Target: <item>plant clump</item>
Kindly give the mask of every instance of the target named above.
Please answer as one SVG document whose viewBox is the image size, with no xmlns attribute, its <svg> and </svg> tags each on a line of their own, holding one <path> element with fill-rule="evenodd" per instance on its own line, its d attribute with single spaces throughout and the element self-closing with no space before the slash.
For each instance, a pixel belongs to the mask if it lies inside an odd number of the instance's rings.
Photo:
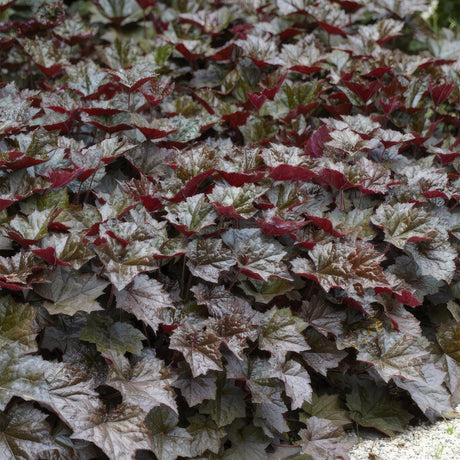
<svg viewBox="0 0 460 460">
<path fill-rule="evenodd" d="M 263 460 L 278 446 L 297 446 L 296 459 L 347 458 L 346 433 L 361 426 L 392 436 L 413 420 L 447 418 L 460 400 L 460 273 L 459 269 L 460 199 L 460 31 L 441 27 L 436 34 L 420 15 L 429 7 L 426 0 L 329 1 L 293 0 L 238 1 L 152 0 L 44 1 L 0 0 L 0 458 L 5 459 L 185 459 Z"/>
</svg>

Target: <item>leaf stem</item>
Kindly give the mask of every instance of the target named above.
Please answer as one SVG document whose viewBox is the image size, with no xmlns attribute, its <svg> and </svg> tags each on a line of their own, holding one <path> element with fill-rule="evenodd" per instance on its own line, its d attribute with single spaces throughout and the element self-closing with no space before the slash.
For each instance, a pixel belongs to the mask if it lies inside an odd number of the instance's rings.
<svg viewBox="0 0 460 460">
<path fill-rule="evenodd" d="M 272 442 L 270 444 L 275 447 L 284 448 L 299 448 L 302 446 L 300 445 L 283 445 Z"/>
<path fill-rule="evenodd" d="M 240 269 L 238 269 L 228 289 L 230 291 L 233 287 L 240 273 Z"/>
<path fill-rule="evenodd" d="M 113 296 L 114 288 L 113 284 L 111 284 L 111 288 L 109 298 L 107 302 L 106 309 L 106 315 L 108 315 L 109 310 L 111 306 L 113 300 Z"/>
</svg>

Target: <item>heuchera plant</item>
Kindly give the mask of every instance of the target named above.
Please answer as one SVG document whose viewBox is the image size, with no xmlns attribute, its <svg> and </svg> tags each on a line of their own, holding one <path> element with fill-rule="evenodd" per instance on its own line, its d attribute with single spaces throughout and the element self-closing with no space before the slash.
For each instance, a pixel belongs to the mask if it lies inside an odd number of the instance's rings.
<svg viewBox="0 0 460 460">
<path fill-rule="evenodd" d="M 391 436 L 410 423 L 449 415 L 460 400 L 460 278 L 458 253 L 460 234 L 460 90 L 460 31 L 442 29 L 436 36 L 419 15 L 429 6 L 425 0 L 330 1 L 326 0 L 213 0 L 99 0 L 91 2 L 0 0 L 0 290 L 0 459 L 198 459 L 261 460 L 279 446 L 297 446 L 296 459 L 347 458 L 345 433 L 361 425 Z"/>
</svg>

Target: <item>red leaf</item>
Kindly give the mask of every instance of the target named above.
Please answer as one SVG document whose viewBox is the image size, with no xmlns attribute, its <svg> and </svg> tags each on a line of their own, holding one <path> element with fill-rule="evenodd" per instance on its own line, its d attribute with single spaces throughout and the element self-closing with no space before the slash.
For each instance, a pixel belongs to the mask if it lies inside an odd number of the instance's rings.
<svg viewBox="0 0 460 460">
<path fill-rule="evenodd" d="M 350 115 L 353 107 L 351 103 L 346 103 L 342 104 L 332 105 L 324 104 L 320 104 L 333 115 L 333 116 L 338 117 L 341 115 Z"/>
<path fill-rule="evenodd" d="M 277 215 L 273 215 L 267 220 L 259 218 L 255 219 L 261 229 L 265 234 L 274 236 L 279 235 L 284 235 L 292 233 L 298 230 L 306 225 L 307 221 L 286 221 Z"/>
<path fill-rule="evenodd" d="M 352 1 L 346 0 L 335 0 L 335 3 L 337 3 L 348 12 L 353 13 L 357 11 L 365 5 Z"/>
<path fill-rule="evenodd" d="M 18 198 L 17 200 L 1 199 L 0 197 L 0 211 L 2 211 L 14 203 L 20 199 Z"/>
<path fill-rule="evenodd" d="M 441 161 L 441 165 L 444 165 L 449 163 L 453 161 L 458 157 L 460 157 L 460 152 L 454 152 L 442 153 L 436 152 L 436 154 L 440 160 Z"/>
<path fill-rule="evenodd" d="M 413 294 L 406 290 L 403 290 L 399 293 L 394 293 L 395 297 L 397 300 L 405 305 L 413 307 L 421 305 L 421 303 L 417 298 L 413 296 Z M 392 293 L 391 288 L 378 287 L 374 288 L 374 290 L 377 295 L 381 292 L 385 292 Z"/>
<path fill-rule="evenodd" d="M 52 247 L 47 247 L 49 248 L 39 249 L 32 249 L 30 252 L 45 260 L 45 261 L 54 266 L 58 265 L 65 266 L 71 266 L 71 264 L 64 262 L 60 260 L 56 257 L 55 249 Z"/>
<path fill-rule="evenodd" d="M 281 41 L 285 41 L 293 37 L 302 33 L 304 33 L 302 29 L 292 27 L 288 27 L 278 34 L 278 36 Z"/>
<path fill-rule="evenodd" d="M 231 185 L 234 186 L 239 187 L 246 183 L 255 183 L 261 181 L 265 176 L 265 171 L 260 171 L 255 170 L 252 172 L 246 172 L 242 173 L 236 172 L 228 172 L 220 170 L 217 170 L 222 177 Z"/>
<path fill-rule="evenodd" d="M 343 190 L 356 186 L 349 181 L 343 174 L 338 171 L 326 168 L 324 168 L 319 171 L 317 178 L 320 183 L 323 183 L 333 187 L 339 190 Z"/>
<path fill-rule="evenodd" d="M 154 6 L 156 4 L 156 0 L 136 0 L 140 7 L 145 10 L 146 9 L 150 6 Z"/>
<path fill-rule="evenodd" d="M 254 93 L 246 93 L 247 96 L 250 102 L 253 104 L 257 111 L 259 111 L 262 106 L 265 102 L 267 98 L 267 96 L 266 96 L 260 92 L 256 92 Z"/>
<path fill-rule="evenodd" d="M 306 181 L 316 177 L 316 174 L 312 171 L 306 168 L 300 166 L 280 165 L 270 170 L 269 177 L 276 181 L 287 180 L 297 180 Z"/>
<path fill-rule="evenodd" d="M 37 63 L 36 62 L 37 67 L 48 77 L 52 77 L 58 74 L 62 71 L 62 65 L 60 64 L 55 64 L 49 67 L 46 67 Z"/>
<path fill-rule="evenodd" d="M 176 50 L 180 52 L 184 57 L 185 59 L 190 60 L 195 60 L 199 58 L 204 54 L 202 53 L 192 53 L 186 48 L 184 44 L 180 43 L 175 45 Z"/>
<path fill-rule="evenodd" d="M 317 20 L 318 24 L 329 34 L 334 34 L 341 35 L 345 37 L 347 36 L 346 32 L 341 29 L 341 28 L 328 24 L 324 22 L 320 21 Z"/>
<path fill-rule="evenodd" d="M 0 12 L 2 12 L 4 11 L 16 2 L 16 0 L 11 0 L 11 1 L 4 3 L 0 4 Z"/>
<path fill-rule="evenodd" d="M 216 170 L 212 169 L 199 174 L 194 177 L 188 182 L 182 188 L 174 197 L 170 198 L 164 197 L 160 197 L 172 202 L 177 202 L 184 201 L 188 197 L 194 195 L 201 183 L 212 174 Z"/>
<path fill-rule="evenodd" d="M 0 280 L 0 287 L 6 288 L 12 290 L 22 290 L 27 289 L 30 287 L 12 283 L 10 283 L 4 282 Z"/>
<path fill-rule="evenodd" d="M 121 123 L 116 125 L 104 125 L 104 124 L 100 122 L 95 120 L 92 120 L 88 123 L 92 124 L 98 128 L 103 130 L 111 134 L 122 131 L 129 130 L 133 129 L 134 128 L 130 125 L 125 123 Z"/>
<path fill-rule="evenodd" d="M 366 315 L 369 315 L 369 311 L 366 311 L 363 307 L 357 300 L 350 297 L 344 297 L 343 300 L 344 304 L 353 308 L 357 310 Z"/>
<path fill-rule="evenodd" d="M 25 155 L 21 152 L 15 151 L 9 151 L 8 154 L 8 161 L 4 161 L 0 162 L 0 166 L 6 166 L 7 169 L 16 170 L 26 168 L 40 164 L 49 160 L 32 157 Z"/>
<path fill-rule="evenodd" d="M 322 125 L 322 126 L 313 132 L 306 145 L 305 148 L 306 153 L 314 157 L 322 157 L 325 146 L 325 143 L 331 140 L 329 135 L 329 131 L 326 125 Z"/>
<path fill-rule="evenodd" d="M 225 217 L 234 218 L 240 219 L 242 216 L 238 214 L 233 206 L 224 206 L 219 203 L 212 203 L 216 211 L 221 215 Z"/>
<path fill-rule="evenodd" d="M 388 72 L 392 70 L 392 67 L 376 67 L 369 72 L 365 74 L 362 74 L 361 77 L 368 78 L 380 78 Z"/>
<path fill-rule="evenodd" d="M 366 104 L 377 92 L 382 86 L 382 83 L 378 81 L 373 81 L 367 84 L 362 84 L 350 81 L 343 81 L 346 87 L 359 97 Z"/>
<path fill-rule="evenodd" d="M 159 209 L 163 206 L 163 203 L 157 198 L 152 196 L 146 195 L 145 196 L 141 196 L 139 197 L 146 210 L 150 212 L 153 212 Z"/>
<path fill-rule="evenodd" d="M 383 98 L 379 99 L 380 104 L 386 116 L 388 116 L 393 112 L 398 109 L 402 107 L 402 103 L 399 101 L 398 96 L 394 96 L 390 98 L 389 98 L 387 103 Z"/>
<path fill-rule="evenodd" d="M 453 91 L 455 87 L 454 81 L 449 84 L 444 84 L 434 87 L 432 86 L 430 81 L 429 86 L 429 91 L 435 105 L 437 107 L 445 101 L 450 96 Z"/>
<path fill-rule="evenodd" d="M 428 66 L 432 65 L 435 67 L 437 67 L 448 64 L 452 64 L 456 62 L 456 60 L 441 59 L 437 59 L 431 58 L 429 60 L 419 65 L 418 68 L 423 69 L 427 68 Z"/>
<path fill-rule="evenodd" d="M 307 215 L 309 221 L 313 223 L 314 225 L 335 237 L 341 238 L 346 236 L 346 234 L 341 233 L 335 230 L 334 229 L 332 223 L 329 219 L 316 216 Z"/>
<path fill-rule="evenodd" d="M 251 112 L 249 111 L 239 111 L 230 114 L 226 114 L 222 115 L 222 119 L 226 122 L 228 122 L 232 128 L 236 129 L 238 126 L 242 126 L 246 123 L 247 119 L 251 114 Z"/>
<path fill-rule="evenodd" d="M 286 78 L 287 74 L 286 72 L 285 74 L 278 78 L 277 83 L 274 87 L 269 88 L 265 88 L 262 90 L 262 94 L 268 98 L 269 100 L 273 100 L 276 95 L 284 82 Z"/>
<path fill-rule="evenodd" d="M 376 43 L 380 45 L 381 45 L 388 41 L 401 35 L 402 35 L 401 33 L 397 33 L 397 34 L 387 36 L 383 38 L 376 40 Z"/>
<path fill-rule="evenodd" d="M 170 134 L 177 131 L 179 129 L 177 128 L 166 131 L 158 129 L 139 126 L 136 126 L 137 130 L 138 128 L 146 138 L 151 140 L 153 139 L 157 139 L 165 137 Z"/>
<path fill-rule="evenodd" d="M 232 58 L 234 47 L 234 43 L 231 43 L 219 49 L 213 54 L 212 55 L 207 57 L 207 59 L 215 61 L 224 61 L 229 60 Z"/>
<path fill-rule="evenodd" d="M 289 70 L 293 72 L 297 72 L 301 73 L 305 75 L 309 75 L 318 72 L 322 70 L 322 67 L 316 66 L 295 65 L 289 68 Z"/>
<path fill-rule="evenodd" d="M 119 109 L 110 108 L 96 107 L 85 107 L 81 110 L 91 116 L 102 116 L 106 115 L 108 116 L 112 116 L 121 112 L 121 110 Z"/>
<path fill-rule="evenodd" d="M 313 102 L 311 103 L 298 105 L 297 108 L 294 109 L 289 112 L 284 119 L 287 123 L 288 123 L 299 116 L 300 115 L 305 115 L 310 112 L 314 110 L 319 106 L 319 102 Z"/>
<path fill-rule="evenodd" d="M 47 178 L 51 183 L 51 188 L 57 188 L 65 186 L 73 180 L 83 172 L 85 168 L 79 168 L 79 169 L 68 171 L 59 170 L 50 172 Z"/>
</svg>

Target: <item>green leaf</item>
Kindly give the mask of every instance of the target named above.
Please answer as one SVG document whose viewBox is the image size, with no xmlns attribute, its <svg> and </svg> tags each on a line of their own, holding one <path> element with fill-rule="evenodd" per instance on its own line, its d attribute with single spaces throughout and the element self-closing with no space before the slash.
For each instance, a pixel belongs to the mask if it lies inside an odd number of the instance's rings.
<svg viewBox="0 0 460 460">
<path fill-rule="evenodd" d="M 103 83 L 103 81 L 107 78 L 107 74 L 92 60 L 81 60 L 73 65 L 64 66 L 68 79 L 67 83 L 70 89 L 80 92 L 83 96 L 88 96 L 94 94 Z M 61 33 L 59 27 L 55 29 L 56 33 Z M 61 27 L 66 27 L 68 21 L 65 22 Z"/>
<path fill-rule="evenodd" d="M 149 431 L 143 422 L 146 414 L 137 407 L 124 403 L 108 413 L 103 410 L 93 413 L 88 419 L 85 428 L 75 431 L 71 438 L 85 439 L 92 442 L 102 449 L 105 454 L 110 458 L 114 458 L 122 460 L 134 460 L 136 450 L 142 449 L 149 450 L 152 448 L 152 444 Z"/>
<path fill-rule="evenodd" d="M 374 332 L 362 330 L 358 343 L 358 360 L 373 364 L 376 370 L 386 383 L 394 376 L 400 376 L 410 380 L 424 380 L 422 370 L 422 358 L 428 354 L 424 340 L 419 338 L 394 331 L 390 332 L 385 331 L 379 332 Z"/>
<path fill-rule="evenodd" d="M 15 302 L 11 296 L 5 296 L 0 298 L 0 348 L 7 347 L 13 347 L 15 352 L 19 354 L 24 354 L 37 351 L 37 344 L 35 339 L 38 332 L 33 329 L 34 322 L 37 314 L 37 310 L 29 305 Z"/>
<path fill-rule="evenodd" d="M 436 337 L 437 341 L 445 353 L 458 362 L 460 362 L 460 321 L 455 321 L 449 324 L 441 324 L 438 330 Z"/>
<path fill-rule="evenodd" d="M 34 62 L 44 69 L 45 73 L 49 68 L 51 74 L 55 74 L 63 64 L 67 64 L 70 56 L 70 47 L 66 46 L 57 47 L 52 46 L 51 42 L 45 39 L 37 37 L 33 39 L 25 38 L 20 38 L 20 44 L 24 49 L 32 58 Z"/>
<path fill-rule="evenodd" d="M 121 137 L 112 137 L 114 138 L 105 139 L 89 147 L 74 151 L 72 151 L 71 158 L 72 162 L 78 167 L 83 167 L 86 169 L 97 169 L 112 161 L 119 156 L 122 155 L 135 147 L 134 145 L 129 143 L 127 138 Z"/>
<path fill-rule="evenodd" d="M 301 354 L 306 363 L 316 371 L 326 377 L 328 369 L 336 368 L 341 361 L 347 356 L 347 352 L 343 350 L 338 350 L 335 341 L 329 340 L 314 330 L 310 330 L 307 336 L 307 343 L 311 346 L 311 350 L 302 352 Z"/>
<path fill-rule="evenodd" d="M 254 418 L 254 425 L 261 427 L 266 435 L 270 438 L 278 436 L 289 431 L 289 427 L 285 419 L 285 415 L 288 411 L 288 408 L 284 402 L 283 397 L 281 392 L 274 392 L 271 396 L 271 400 L 263 403 L 258 403 L 254 404 L 255 409 Z"/>
<path fill-rule="evenodd" d="M 240 314 L 229 314 L 221 318 L 215 319 L 213 318 L 209 320 L 209 330 L 213 332 L 229 350 L 231 350 L 238 358 L 243 359 L 243 350 L 248 346 L 247 339 L 254 341 L 257 336 L 257 332 Z"/>
<path fill-rule="evenodd" d="M 389 436 L 394 436 L 396 432 L 402 432 L 405 428 L 412 417 L 403 407 L 400 402 L 388 396 L 384 389 L 373 384 L 354 384 L 352 391 L 346 398 L 348 408 L 350 409 L 350 418 L 362 426 L 375 428 Z"/>
<path fill-rule="evenodd" d="M 205 375 L 201 375 L 194 378 L 189 367 L 183 362 L 178 365 L 178 375 L 177 379 L 173 384 L 174 387 L 180 389 L 182 395 L 185 399 L 190 407 L 195 406 L 201 403 L 206 399 L 215 399 L 217 386 L 216 385 L 216 378 L 215 373 L 211 371 Z"/>
<path fill-rule="evenodd" d="M 134 0 L 98 0 L 97 5 L 104 17 L 109 19 L 116 23 L 120 23 L 124 25 L 137 20 L 142 16 L 142 11 L 138 3 Z"/>
<path fill-rule="evenodd" d="M 288 360 L 283 367 L 281 377 L 285 384 L 285 391 L 287 395 L 291 400 L 291 408 L 292 410 L 300 408 L 304 402 L 311 402 L 312 398 L 312 392 L 310 376 L 306 370 L 297 362 L 293 360 Z"/>
<path fill-rule="evenodd" d="M 165 289 L 163 285 L 158 281 L 143 274 L 136 276 L 131 286 L 120 291 L 116 290 L 117 307 L 134 314 L 138 319 L 144 322 L 156 332 L 159 325 L 162 321 L 162 312 L 166 309 L 174 309 L 174 305 L 170 295 Z"/>
<path fill-rule="evenodd" d="M 429 240 L 421 241 L 407 244 L 405 249 L 413 258 L 416 262 L 422 276 L 431 276 L 438 280 L 444 280 L 448 283 L 452 282 L 456 266 L 455 261 L 458 256 L 458 250 L 449 241 L 449 237 L 446 230 L 440 228 L 432 227 L 432 233 Z"/>
<path fill-rule="evenodd" d="M 283 295 L 293 290 L 303 282 L 303 281 L 296 285 L 291 281 L 281 278 L 271 277 L 265 282 L 253 279 L 249 279 L 240 283 L 239 285 L 247 295 L 254 297 L 255 301 L 258 302 L 267 304 L 276 297 Z"/>
<path fill-rule="evenodd" d="M 0 413 L 0 457 L 4 460 L 13 460 L 39 458 L 42 452 L 51 448 L 57 447 L 50 435 L 50 427 L 44 422 L 48 415 L 33 407 L 29 402 L 24 404 L 16 405 L 5 413 Z"/>
<path fill-rule="evenodd" d="M 280 393 L 285 389 L 282 380 L 282 369 L 280 364 L 275 359 L 270 360 L 258 358 L 249 358 L 245 356 L 241 360 L 231 355 L 226 355 L 227 366 L 226 364 L 227 378 L 232 379 L 244 379 L 251 394 L 253 403 L 262 404 L 270 404 L 274 394 Z"/>
<path fill-rule="evenodd" d="M 170 409 L 161 405 L 150 410 L 145 420 L 145 424 L 150 429 L 152 444 L 152 449 L 158 460 L 174 460 L 180 456 L 191 458 L 191 443 L 193 439 L 186 429 L 177 426 L 178 422 L 178 416 Z"/>
<path fill-rule="evenodd" d="M 158 261 L 153 257 L 158 251 L 156 242 L 152 240 L 138 241 L 134 240 L 132 243 L 125 247 L 114 239 L 109 238 L 106 244 L 96 247 L 95 250 L 100 260 L 105 266 L 105 271 L 109 279 L 114 285 L 119 292 L 123 289 L 140 273 L 158 269 Z"/>
<path fill-rule="evenodd" d="M 316 245 L 309 253 L 312 262 L 304 258 L 295 258 L 291 263 L 294 272 L 306 277 L 317 280 L 325 291 L 329 291 L 332 287 L 341 287 L 349 284 L 351 276 L 350 276 L 352 267 L 349 258 L 353 250 L 353 247 L 343 244 L 328 243 L 323 245 Z"/>
<path fill-rule="evenodd" d="M 69 337 L 69 339 L 61 349 L 66 349 L 62 357 L 62 361 L 67 364 L 72 368 L 77 368 L 85 373 L 94 380 L 95 385 L 102 385 L 106 380 L 108 372 L 108 362 L 97 350 L 96 346 L 91 343 L 81 341 L 77 339 L 73 339 Z"/>
<path fill-rule="evenodd" d="M 297 352 L 305 351 L 310 349 L 301 332 L 307 327 L 307 323 L 297 317 L 293 316 L 291 310 L 287 308 L 279 309 L 274 307 L 264 314 L 259 330 L 259 345 L 260 349 L 268 351 L 281 359 L 283 359 L 287 353 L 292 351 Z"/>
<path fill-rule="evenodd" d="M 221 340 L 212 332 L 198 330 L 191 326 L 184 325 L 174 330 L 170 340 L 170 348 L 181 352 L 189 365 L 194 377 L 205 374 L 210 370 L 222 370 L 221 354 L 219 350 Z"/>
<path fill-rule="evenodd" d="M 129 352 L 139 356 L 143 348 L 142 341 L 146 338 L 142 333 L 131 325 L 125 322 L 114 322 L 110 317 L 93 313 L 89 315 L 87 323 L 83 328 L 79 339 L 95 344 L 98 350 L 102 353 L 110 351 L 114 351 L 122 354 Z"/>
<path fill-rule="evenodd" d="M 39 240 L 47 235 L 47 227 L 56 212 L 54 208 L 41 211 L 34 210 L 30 215 L 23 217 L 17 215 L 9 222 L 9 233 L 12 235 L 17 235 L 24 240 L 32 242 Z"/>
<path fill-rule="evenodd" d="M 187 246 L 187 258 L 190 260 L 186 263 L 192 274 L 210 282 L 218 283 L 219 277 L 223 272 L 227 271 L 237 263 L 231 251 L 223 246 L 222 239 L 210 239 L 200 240 L 196 239 L 191 241 Z"/>
<path fill-rule="evenodd" d="M 23 355 L 15 349 L 13 345 L 8 346 L 3 346 L 0 350 L 0 410 L 3 410 L 9 401 L 13 396 L 18 396 L 26 400 L 34 400 L 39 392 L 46 386 L 43 380 L 44 372 L 49 363 L 37 356 L 27 355 Z"/>
<path fill-rule="evenodd" d="M 116 353 L 110 353 L 107 357 L 110 361 L 110 365 L 108 375 L 105 384 L 111 386 L 119 391 L 123 397 L 123 401 L 139 408 L 144 411 L 148 411 L 154 407 L 162 404 L 167 406 L 177 413 L 177 406 L 175 400 L 175 392 L 169 387 L 174 380 L 161 360 L 153 356 L 146 356 L 133 365 L 123 355 Z"/>
<path fill-rule="evenodd" d="M 348 292 L 353 293 L 358 285 L 362 289 L 380 287 L 391 288 L 391 283 L 387 280 L 380 264 L 384 258 L 371 244 L 356 241 L 354 246 L 341 243 L 329 243 L 322 245 L 317 245 L 308 253 L 313 262 L 303 258 L 297 258 L 292 261 L 293 271 L 301 275 L 318 281 L 325 291 L 329 291 L 332 287 L 340 287 Z"/>
<path fill-rule="evenodd" d="M 49 300 L 43 304 L 50 314 L 60 314 L 73 315 L 78 311 L 84 311 L 88 313 L 102 309 L 101 305 L 96 299 L 102 295 L 104 290 L 109 283 L 99 279 L 96 275 L 86 274 L 81 274 L 75 270 L 62 267 L 58 267 L 53 271 L 47 271 L 46 275 L 48 283 L 38 284 L 34 284 L 34 291 L 42 297 Z"/>
<path fill-rule="evenodd" d="M 233 294 L 222 286 L 218 286 L 208 287 L 203 284 L 199 284 L 190 289 L 194 294 L 198 304 L 206 305 L 211 315 L 215 317 L 220 318 L 234 314 L 240 315 L 247 320 L 248 324 L 259 324 L 258 316 L 259 316 L 258 312 L 254 311 L 246 300 Z"/>
<path fill-rule="evenodd" d="M 264 237 L 259 229 L 231 229 L 222 234 L 222 239 L 225 244 L 230 247 L 237 258 L 240 271 L 244 274 L 252 278 L 263 281 L 267 281 L 270 276 L 274 276 L 290 280 L 292 279 L 283 261 L 286 255 L 282 245 L 273 238 Z"/>
<path fill-rule="evenodd" d="M 213 225 L 217 215 L 212 205 L 208 202 L 207 202 L 205 194 L 199 194 L 186 198 L 186 201 L 175 204 L 172 204 L 167 207 L 167 212 L 166 219 L 177 226 L 180 230 L 192 234 L 198 232 L 204 228 Z"/>
<path fill-rule="evenodd" d="M 200 415 L 194 415 L 193 417 L 189 417 L 188 420 L 190 424 L 187 428 L 188 433 L 192 436 L 192 440 L 190 448 L 190 456 L 195 457 L 202 454 L 207 450 L 217 454 L 219 452 L 221 441 L 225 434 L 225 430 L 223 428 L 219 428 L 211 418 Z"/>
<path fill-rule="evenodd" d="M 342 446 L 345 436 L 342 428 L 327 420 L 313 416 L 306 419 L 307 428 L 299 431 L 301 439 L 300 443 L 301 447 L 301 453 L 309 455 L 314 460 L 333 460 L 337 458 L 347 458 L 347 455 Z"/>
<path fill-rule="evenodd" d="M 341 335 L 343 331 L 343 323 L 346 318 L 346 315 L 344 310 L 329 302 L 324 297 L 317 295 L 313 295 L 310 299 L 303 302 L 302 307 L 302 318 L 318 332 L 325 336 L 332 333 L 335 337 Z"/>
<path fill-rule="evenodd" d="M 423 368 L 425 382 L 417 381 L 411 381 L 397 377 L 393 378 L 394 383 L 399 387 L 406 390 L 414 401 L 430 420 L 433 422 L 438 418 L 448 413 L 452 408 L 451 400 L 451 395 L 443 385 L 446 373 L 436 367 L 431 363 L 426 363 Z"/>
<path fill-rule="evenodd" d="M 95 390 L 96 384 L 86 373 L 76 368 L 64 363 L 55 363 L 48 365 L 42 374 L 42 385 L 36 388 L 37 400 L 50 406 L 54 412 L 58 413 L 61 419 L 75 431 L 84 430 L 88 427 L 88 419 L 92 418 L 94 413 L 101 411 L 103 406 L 98 394 Z"/>
<path fill-rule="evenodd" d="M 140 86 L 148 81 L 153 79 L 158 76 L 156 72 L 158 67 L 154 64 L 147 61 L 137 63 L 129 68 L 106 71 L 110 76 L 128 92 L 136 91 Z M 128 3 L 133 6 L 137 6 L 135 0 L 122 0 L 119 2 L 112 2 L 109 0 L 101 0 L 99 4 L 106 3 L 104 4 L 112 3 L 116 5 L 120 3 L 124 5 L 123 9 L 117 9 L 116 12 L 112 10 L 111 14 L 118 14 L 118 17 L 127 16 L 125 7 Z M 107 16 L 111 18 L 115 16 Z"/>
<path fill-rule="evenodd" d="M 129 209 L 133 207 L 136 204 L 132 196 L 126 193 L 117 185 L 111 193 L 98 193 L 98 198 L 103 200 L 103 204 L 98 206 L 98 210 L 101 216 L 103 221 L 110 219 L 114 219 L 123 214 Z M 113 143 L 105 143 L 104 147 L 110 150 L 114 147 Z M 120 144 L 114 144 L 119 146 L 115 148 L 120 148 Z M 122 148 L 125 144 L 121 144 Z"/>
<path fill-rule="evenodd" d="M 318 395 L 317 393 L 313 393 L 311 404 L 307 403 L 302 404 L 302 408 L 305 414 L 299 414 L 299 420 L 305 423 L 308 418 L 312 416 L 323 419 L 326 419 L 338 426 L 342 426 L 350 424 L 350 420 L 347 416 L 340 402 L 340 397 L 337 393 L 332 395 L 326 394 Z"/>
<path fill-rule="evenodd" d="M 229 438 L 231 442 L 231 448 L 225 451 L 223 456 L 223 460 L 265 460 L 267 455 L 265 451 L 270 442 L 261 429 L 253 426 L 247 426 L 243 421 L 241 421 L 232 425 L 229 432 Z"/>
<path fill-rule="evenodd" d="M 95 257 L 95 254 L 89 250 L 87 246 L 82 243 L 80 236 L 74 233 L 66 234 L 58 234 L 54 233 L 47 236 L 39 242 L 42 249 L 46 249 L 50 248 L 54 249 L 54 258 L 66 264 L 70 264 L 75 270 L 77 270 L 88 261 Z"/>
<path fill-rule="evenodd" d="M 432 232 L 439 225 L 439 220 L 435 217 L 430 215 L 422 208 L 416 207 L 412 204 L 408 203 L 397 203 L 394 205 L 389 205 L 383 204 L 379 206 L 371 220 L 373 224 L 383 229 L 385 233 L 385 240 L 391 243 L 400 249 L 403 249 L 407 242 L 419 238 L 426 238 L 428 233 Z"/>
<path fill-rule="evenodd" d="M 236 418 L 245 417 L 246 415 L 245 392 L 236 386 L 230 381 L 219 381 L 216 394 L 215 399 L 207 400 L 200 405 L 199 412 L 202 414 L 210 415 L 217 425 L 219 427 L 223 427 L 233 422 Z"/>
<path fill-rule="evenodd" d="M 244 184 L 240 187 L 215 185 L 211 194 L 206 195 L 211 203 L 215 204 L 215 207 L 219 213 L 225 216 L 230 215 L 233 217 L 239 216 L 248 219 L 252 217 L 257 212 L 253 205 L 253 201 L 265 193 L 268 189 L 260 187 L 253 184 Z"/>
<path fill-rule="evenodd" d="M 0 257 L 0 276 L 5 282 L 26 285 L 28 277 L 33 273 L 34 269 L 38 266 L 34 255 L 30 252 L 24 252 L 22 251 L 11 257 Z"/>
</svg>

